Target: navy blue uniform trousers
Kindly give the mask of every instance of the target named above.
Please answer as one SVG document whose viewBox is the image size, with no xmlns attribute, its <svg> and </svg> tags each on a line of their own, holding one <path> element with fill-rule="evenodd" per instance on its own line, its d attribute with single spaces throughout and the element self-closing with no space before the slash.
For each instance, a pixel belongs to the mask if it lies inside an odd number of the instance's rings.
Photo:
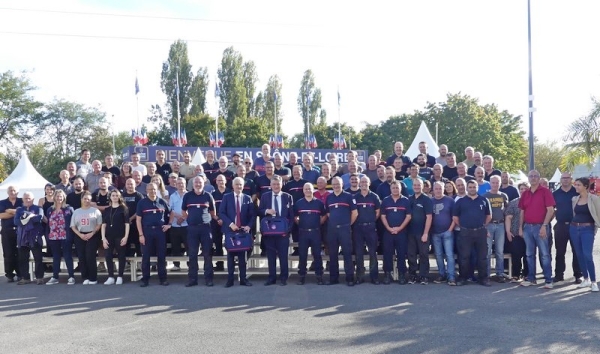
<svg viewBox="0 0 600 354">
<path fill-rule="evenodd" d="M 408 242 L 407 233 L 404 231 L 397 234 L 392 234 L 386 230 L 383 235 L 383 250 L 384 254 L 383 267 L 384 272 L 393 272 L 393 258 L 395 252 L 397 259 L 397 267 L 400 275 L 405 274 L 407 270 L 406 261 L 406 257 L 408 246 Z"/>
<path fill-rule="evenodd" d="M 301 276 L 306 276 L 307 272 L 308 249 L 310 248 L 313 256 L 315 267 L 315 272 L 317 276 L 323 276 L 323 265 L 321 253 L 321 230 L 319 226 L 313 229 L 299 229 L 299 269 L 298 274 Z"/>
<path fill-rule="evenodd" d="M 198 273 L 199 269 L 198 264 L 198 256 L 200 245 L 202 246 L 204 266 L 203 266 L 205 281 L 212 281 L 214 272 L 213 270 L 212 257 L 212 244 L 211 229 L 210 223 L 205 224 L 195 225 L 188 225 L 187 230 L 187 239 L 189 263 L 188 277 L 190 282 L 198 282 Z"/>
<path fill-rule="evenodd" d="M 339 271 L 338 252 L 340 245 L 341 247 L 343 256 L 346 281 L 350 282 L 354 281 L 354 266 L 352 260 L 352 233 L 350 225 L 335 225 L 329 224 L 327 238 L 330 261 L 330 281 L 334 282 L 339 280 Z"/>
<path fill-rule="evenodd" d="M 162 230 L 162 226 L 143 226 L 143 232 L 145 240 L 145 245 L 142 245 L 142 282 L 148 282 L 150 277 L 150 258 L 153 252 L 155 252 L 157 257 L 157 266 L 159 281 L 162 282 L 166 281 L 167 276 L 166 267 L 166 235 Z"/>
<path fill-rule="evenodd" d="M 364 246 L 366 243 L 369 256 L 370 278 L 373 279 L 377 279 L 378 275 L 377 246 L 378 242 L 378 238 L 375 221 L 371 223 L 355 223 L 353 226 L 353 238 L 354 252 L 356 259 L 356 271 L 357 275 L 362 275 L 365 273 L 364 258 Z"/>
</svg>

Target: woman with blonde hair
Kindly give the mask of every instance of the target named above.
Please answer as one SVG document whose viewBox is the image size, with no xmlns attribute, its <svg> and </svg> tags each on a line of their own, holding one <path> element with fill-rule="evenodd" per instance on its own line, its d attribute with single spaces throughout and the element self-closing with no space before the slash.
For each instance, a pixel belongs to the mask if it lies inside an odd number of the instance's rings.
<svg viewBox="0 0 600 354">
<path fill-rule="evenodd" d="M 53 264 L 53 277 L 45 285 L 53 285 L 59 283 L 59 277 L 61 258 L 64 258 L 69 278 L 67 284 L 71 285 L 75 284 L 72 253 L 73 235 L 70 228 L 71 218 L 74 212 L 73 208 L 66 203 L 66 194 L 61 190 L 57 190 L 53 196 L 53 205 L 47 209 L 46 214 L 48 225 L 48 247 L 52 250 Z"/>
<path fill-rule="evenodd" d="M 151 183 L 155 183 L 157 187 L 157 191 L 158 195 L 168 203 L 169 201 L 169 195 L 168 191 L 167 191 L 162 178 L 160 175 L 156 175 L 152 177 L 151 182 Z"/>
</svg>

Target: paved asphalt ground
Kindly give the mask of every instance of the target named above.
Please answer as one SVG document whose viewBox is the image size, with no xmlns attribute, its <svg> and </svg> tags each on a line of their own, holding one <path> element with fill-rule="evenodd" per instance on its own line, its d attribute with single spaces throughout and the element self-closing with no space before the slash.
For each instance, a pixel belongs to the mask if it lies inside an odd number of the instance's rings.
<svg viewBox="0 0 600 354">
<path fill-rule="evenodd" d="M 144 288 L 128 281 L 123 286 L 84 285 L 67 286 L 63 275 L 59 285 L 45 286 L 0 283 L 0 353 L 308 353 L 510 353 L 600 353 L 600 293 L 592 293 L 587 289 L 576 289 L 572 277 L 557 285 L 553 290 L 494 283 L 490 289 L 475 284 L 464 287 L 449 287 L 445 285 L 380 285 L 362 284 L 349 289 L 346 285 L 316 286 L 314 276 L 308 277 L 306 286 L 295 285 L 298 278 L 294 273 L 287 286 L 263 286 L 266 276 L 252 276 L 253 287 L 224 288 L 225 276 L 217 276 L 214 288 L 203 287 L 185 288 L 186 276 L 170 276 L 171 286 L 161 287 L 154 276 L 150 287 Z M 600 247 L 596 241 L 595 260 L 600 264 Z"/>
</svg>

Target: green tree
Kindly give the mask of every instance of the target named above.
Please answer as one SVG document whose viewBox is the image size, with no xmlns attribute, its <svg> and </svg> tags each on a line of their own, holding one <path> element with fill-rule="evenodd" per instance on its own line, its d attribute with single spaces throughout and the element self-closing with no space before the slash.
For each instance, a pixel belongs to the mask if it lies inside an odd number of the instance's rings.
<svg viewBox="0 0 600 354">
<path fill-rule="evenodd" d="M 282 97 L 281 95 L 282 85 L 278 76 L 274 75 L 269 78 L 266 89 L 257 96 L 257 106 L 262 106 L 255 116 L 260 117 L 266 122 L 270 132 L 273 132 L 274 126 L 275 110 L 277 115 L 277 130 L 279 135 L 282 135 L 281 125 L 283 117 L 282 106 Z"/>
<path fill-rule="evenodd" d="M 300 88 L 297 100 L 298 107 L 298 111 L 302 117 L 304 126 L 303 133 L 305 136 L 309 131 L 312 135 L 312 126 L 315 125 L 316 119 L 318 112 L 321 107 L 322 94 L 320 88 L 315 87 L 315 80 L 314 75 L 311 70 L 306 70 L 301 81 Z"/>
<path fill-rule="evenodd" d="M 172 146 L 172 138 L 171 136 L 173 132 L 172 121 L 170 118 L 163 114 L 161 106 L 158 104 L 154 104 L 156 105 L 151 105 L 150 111 L 150 116 L 147 117 L 148 122 L 153 123 L 157 127 L 150 131 L 147 132 L 149 140 L 149 145 L 166 146 Z M 175 127 L 178 125 L 175 121 Z"/>
<path fill-rule="evenodd" d="M 4 146 L 12 139 L 25 140 L 32 138 L 28 133 L 28 129 L 32 121 L 37 115 L 42 104 L 32 97 L 32 92 L 36 89 L 30 82 L 29 78 L 23 73 L 17 76 L 11 70 L 0 74 L 0 144 Z"/>
<path fill-rule="evenodd" d="M 178 108 L 177 93 L 177 88 L 179 92 L 179 106 L 181 118 L 188 114 L 191 103 L 190 91 L 194 77 L 192 71 L 192 66 L 189 61 L 187 43 L 181 40 L 177 40 L 171 45 L 167 61 L 163 62 L 161 76 L 161 89 L 167 97 L 167 102 L 168 114 L 176 120 Z M 177 86 L 177 80 L 180 85 Z"/>
<path fill-rule="evenodd" d="M 257 147 L 267 142 L 267 138 L 269 135 L 269 130 L 266 123 L 263 119 L 249 117 L 247 118 L 239 118 L 234 121 L 233 125 L 228 125 L 225 134 L 225 138 L 226 138 L 224 146 L 245 147 Z"/>
<path fill-rule="evenodd" d="M 197 115 L 188 115 L 183 121 L 182 126 L 186 131 L 188 146 L 209 146 L 209 132 L 215 130 L 215 118 L 207 114 L 199 114 Z M 219 119 L 219 131 L 224 131 L 227 127 L 225 120 Z"/>
<path fill-rule="evenodd" d="M 207 107 L 206 96 L 207 94 L 209 81 L 208 76 L 208 71 L 206 67 L 199 69 L 195 77 L 193 78 L 189 93 L 190 97 L 191 106 L 189 112 L 190 115 L 196 115 L 200 114 L 207 113 Z"/>
<path fill-rule="evenodd" d="M 256 85 L 258 81 L 258 76 L 255 63 L 252 61 L 248 61 L 243 64 L 243 78 L 247 104 L 247 116 L 251 116 L 255 109 L 256 100 L 255 97 L 256 89 Z"/>
<path fill-rule="evenodd" d="M 557 141 L 549 141 L 542 143 L 538 142 L 536 138 L 534 141 L 534 149 L 535 167 L 540 173 L 541 177 L 551 178 L 555 172 L 556 168 L 560 168 L 563 158 L 564 151 L 560 146 Z M 526 166 L 528 164 L 529 154 L 527 153 L 523 162 Z"/>
<path fill-rule="evenodd" d="M 563 139 L 565 143 L 565 156 L 562 165 L 563 169 L 570 169 L 579 164 L 584 164 L 591 166 L 600 153 L 600 102 L 597 98 L 592 98 L 593 107 L 587 115 L 579 118 L 573 122 L 569 124 L 565 135 Z"/>
<path fill-rule="evenodd" d="M 231 47 L 224 50 L 221 64 L 217 73 L 219 80 L 218 86 L 220 91 L 220 115 L 224 117 L 228 127 L 232 125 L 237 118 L 242 119 L 248 117 L 248 99 L 244 77 L 244 65 L 242 55 Z"/>
</svg>

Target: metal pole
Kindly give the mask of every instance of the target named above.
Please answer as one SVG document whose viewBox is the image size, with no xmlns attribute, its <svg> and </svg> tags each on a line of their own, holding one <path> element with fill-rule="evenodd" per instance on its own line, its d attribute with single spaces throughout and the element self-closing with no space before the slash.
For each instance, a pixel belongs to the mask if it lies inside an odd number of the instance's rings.
<svg viewBox="0 0 600 354">
<path fill-rule="evenodd" d="M 435 137 L 436 144 L 440 144 L 438 142 L 438 124 L 436 121 L 436 139 Z"/>
<path fill-rule="evenodd" d="M 338 150 L 341 150 L 341 111 L 340 104 L 339 85 L 338 87 Z"/>
<path fill-rule="evenodd" d="M 277 100 L 278 98 L 276 92 L 274 92 L 274 132 L 275 146 L 278 147 L 277 132 Z"/>
<path fill-rule="evenodd" d="M 216 83 L 215 88 L 216 109 L 215 128 L 215 147 L 218 147 L 218 135 L 219 131 L 218 124 L 219 117 L 220 99 L 220 92 L 217 96 L 218 83 Z M 215 80 L 215 81 L 219 78 L 216 78 Z"/>
<path fill-rule="evenodd" d="M 178 126 L 177 135 L 177 146 L 180 147 L 182 146 L 181 141 L 181 136 L 180 119 L 181 121 L 179 102 L 180 102 L 179 97 L 179 89 L 178 70 L 178 66 L 176 66 L 176 86 L 177 112 L 177 128 Z"/>
<path fill-rule="evenodd" d="M 534 145 L 533 122 L 533 114 L 535 110 L 533 106 L 533 101 L 532 72 L 532 64 L 531 41 L 531 17 L 530 0 L 528 0 L 527 4 L 528 34 L 528 52 L 529 80 L 529 169 L 532 170 L 535 168 L 534 151 Z"/>
<path fill-rule="evenodd" d="M 307 125 L 307 135 L 305 138 L 305 139 L 309 139 L 307 144 L 306 140 L 305 143 L 305 147 L 308 149 L 310 149 L 310 106 L 309 108 L 310 100 L 310 91 L 307 90 L 307 101 L 306 99 L 307 105 L 307 113 L 306 117 Z"/>
</svg>

